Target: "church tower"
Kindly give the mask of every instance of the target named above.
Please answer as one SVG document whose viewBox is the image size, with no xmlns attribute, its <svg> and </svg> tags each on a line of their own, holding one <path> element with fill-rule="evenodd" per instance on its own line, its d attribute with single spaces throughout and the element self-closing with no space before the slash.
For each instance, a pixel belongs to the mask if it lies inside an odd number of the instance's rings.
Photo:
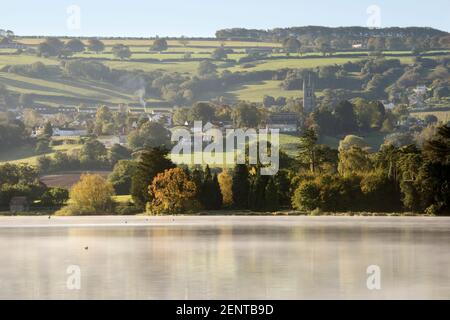
<svg viewBox="0 0 450 320">
<path fill-rule="evenodd" d="M 315 97 L 314 78 L 314 73 L 312 72 L 308 72 L 303 81 L 303 101 L 304 111 L 306 112 L 310 112 L 314 110 L 315 106 Z"/>
</svg>

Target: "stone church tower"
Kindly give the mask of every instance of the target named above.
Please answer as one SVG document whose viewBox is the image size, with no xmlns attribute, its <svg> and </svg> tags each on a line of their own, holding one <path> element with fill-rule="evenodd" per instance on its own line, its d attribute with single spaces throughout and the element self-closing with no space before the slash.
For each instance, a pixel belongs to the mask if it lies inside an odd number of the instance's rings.
<svg viewBox="0 0 450 320">
<path fill-rule="evenodd" d="M 303 82 L 303 101 L 304 111 L 306 112 L 310 112 L 314 110 L 316 104 L 315 97 L 315 89 L 314 84 L 315 74 L 312 72 L 308 72 Z"/>
</svg>

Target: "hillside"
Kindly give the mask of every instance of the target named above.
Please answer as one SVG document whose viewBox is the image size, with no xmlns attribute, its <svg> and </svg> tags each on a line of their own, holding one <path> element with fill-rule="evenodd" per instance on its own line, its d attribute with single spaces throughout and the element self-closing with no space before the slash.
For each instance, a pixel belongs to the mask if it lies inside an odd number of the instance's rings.
<svg viewBox="0 0 450 320">
<path fill-rule="evenodd" d="M 100 52 L 94 52 L 86 48 L 81 52 L 75 52 L 66 57 L 43 55 L 36 53 L 47 39 L 16 37 L 15 42 L 27 46 L 27 50 L 13 50 L 9 48 L 0 48 L 0 81 L 11 93 L 17 104 L 21 95 L 28 95 L 36 103 L 49 106 L 86 104 L 91 105 L 104 104 L 108 105 L 129 104 L 138 107 L 142 106 L 141 91 L 145 89 L 145 102 L 147 106 L 190 106 L 194 102 L 200 100 L 220 99 L 231 104 L 242 99 L 254 102 L 262 102 L 265 95 L 286 98 L 298 98 L 302 97 L 301 86 L 286 86 L 286 80 L 297 70 L 323 68 L 329 66 L 357 63 L 369 59 L 369 51 L 336 52 L 327 54 L 319 52 L 305 52 L 291 53 L 284 51 L 282 43 L 265 41 L 247 41 L 171 39 L 167 40 L 167 47 L 160 51 L 151 50 L 155 40 L 143 39 L 102 39 L 105 48 Z M 83 61 L 88 69 L 99 68 L 108 73 L 108 77 L 98 77 L 92 73 L 69 72 L 66 62 Z M 414 57 L 410 51 L 384 51 L 385 58 L 391 60 L 398 59 L 405 67 L 413 62 Z M 351 78 L 358 79 L 359 84 L 342 88 L 357 93 L 367 85 L 368 79 L 360 74 L 352 73 L 347 76 L 351 82 Z M 122 59 L 114 55 L 114 47 L 120 44 L 129 48 L 130 56 Z M 434 59 L 440 59 L 449 53 L 445 50 L 429 51 L 422 55 Z M 199 74 L 200 63 L 210 62 L 216 70 L 208 74 Z M 38 66 L 44 71 L 40 74 L 31 70 L 33 66 Z M 90 39 L 81 39 L 84 46 L 88 46 Z M 62 43 L 67 42 L 71 39 L 61 38 Z M 316 95 L 321 96 L 320 87 Z M 217 52 L 223 53 L 217 57 Z"/>
</svg>

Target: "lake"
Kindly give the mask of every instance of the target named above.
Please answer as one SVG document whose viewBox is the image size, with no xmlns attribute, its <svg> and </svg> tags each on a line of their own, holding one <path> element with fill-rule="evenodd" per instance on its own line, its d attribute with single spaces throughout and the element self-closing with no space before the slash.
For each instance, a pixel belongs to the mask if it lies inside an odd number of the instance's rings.
<svg viewBox="0 0 450 320">
<path fill-rule="evenodd" d="M 400 217 L 237 217 L 51 217 L 0 217 L 0 299 L 356 299 L 450 299 L 450 218 Z M 368 289 L 367 279 L 376 276 L 379 287 Z M 369 266 L 378 270 L 375 275 L 366 273 Z"/>
</svg>

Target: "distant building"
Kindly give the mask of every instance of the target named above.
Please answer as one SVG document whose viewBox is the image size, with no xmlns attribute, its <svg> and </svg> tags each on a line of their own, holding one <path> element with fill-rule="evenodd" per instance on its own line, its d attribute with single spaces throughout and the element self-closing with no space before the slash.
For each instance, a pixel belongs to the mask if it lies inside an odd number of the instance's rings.
<svg viewBox="0 0 450 320">
<path fill-rule="evenodd" d="M 309 72 L 306 76 L 303 81 L 303 103 L 304 111 L 306 112 L 310 112 L 314 109 L 316 104 L 315 97 L 315 91 L 314 80 L 315 76 L 313 72 Z"/>
<path fill-rule="evenodd" d="M 385 109 L 390 110 L 394 109 L 395 108 L 395 104 L 393 102 L 383 101 L 382 100 L 383 106 L 384 104 Z"/>
<path fill-rule="evenodd" d="M 415 94 L 420 95 L 425 95 L 427 92 L 427 87 L 423 85 L 422 86 L 418 86 L 413 90 Z"/>
<path fill-rule="evenodd" d="M 41 105 L 36 105 L 30 108 L 35 111 L 45 119 L 47 119 L 54 116 L 58 113 L 58 109 L 53 107 Z"/>
<path fill-rule="evenodd" d="M 159 122 L 164 121 L 165 126 L 172 126 L 172 114 L 171 110 L 165 109 L 155 109 L 150 111 L 148 110 L 145 111 L 148 113 L 148 117 L 151 122 Z"/>
<path fill-rule="evenodd" d="M 58 109 L 58 113 L 64 113 L 62 114 L 73 113 L 77 113 L 78 111 L 78 107 L 72 106 L 60 106 L 56 109 Z"/>
<path fill-rule="evenodd" d="M 132 115 L 141 115 L 146 113 L 145 109 L 143 108 L 128 108 L 128 113 Z"/>
<path fill-rule="evenodd" d="M 82 107 L 78 107 L 78 111 L 79 113 L 90 114 L 96 114 L 97 110 L 97 107 L 92 107 L 84 106 Z"/>
<path fill-rule="evenodd" d="M 298 120 L 298 116 L 296 113 L 288 112 L 283 112 L 279 113 L 275 113 L 269 116 L 268 122 L 267 125 L 268 129 L 279 129 L 281 133 L 294 133 L 298 131 L 298 127 L 299 123 Z"/>
<path fill-rule="evenodd" d="M 56 136 L 68 137 L 75 136 L 84 136 L 88 133 L 86 129 L 78 128 L 53 128 L 53 135 Z"/>
<path fill-rule="evenodd" d="M 423 86 L 417 86 L 414 90 L 413 88 L 413 92 L 409 97 L 408 96 L 409 104 L 415 108 L 420 109 L 426 108 L 425 100 L 426 96 L 428 90 L 426 86 L 422 85 Z"/>
</svg>

